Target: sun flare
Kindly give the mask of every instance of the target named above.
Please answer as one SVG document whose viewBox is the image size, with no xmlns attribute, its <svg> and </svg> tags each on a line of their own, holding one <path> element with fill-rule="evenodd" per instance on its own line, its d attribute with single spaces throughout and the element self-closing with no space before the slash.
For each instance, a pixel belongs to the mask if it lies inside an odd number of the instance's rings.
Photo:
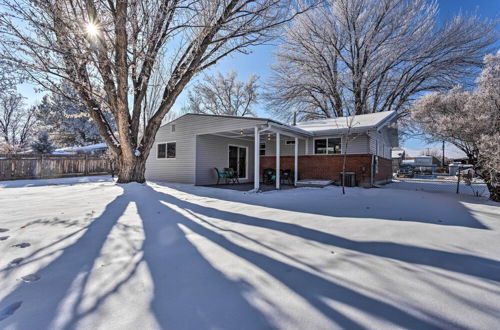
<svg viewBox="0 0 500 330">
<path fill-rule="evenodd" d="M 99 30 L 97 25 L 91 22 L 88 22 L 86 26 L 87 33 L 92 36 L 96 36 L 98 34 Z"/>
</svg>

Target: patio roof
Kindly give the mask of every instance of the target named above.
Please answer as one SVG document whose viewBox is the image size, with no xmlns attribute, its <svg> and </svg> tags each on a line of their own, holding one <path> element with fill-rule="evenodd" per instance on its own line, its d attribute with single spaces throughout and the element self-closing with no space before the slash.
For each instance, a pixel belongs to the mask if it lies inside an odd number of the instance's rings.
<svg viewBox="0 0 500 330">
<path fill-rule="evenodd" d="M 297 127 L 315 134 L 315 135 L 336 134 L 345 133 L 351 125 L 351 132 L 358 132 L 367 131 L 371 129 L 379 129 L 387 124 L 396 117 L 396 111 L 385 111 L 376 113 L 334 118 L 298 122 Z"/>
<path fill-rule="evenodd" d="M 268 129 L 274 131 L 278 130 L 285 134 L 288 133 L 293 136 L 297 135 L 301 137 L 306 137 L 313 136 L 313 133 L 299 127 L 282 123 L 278 121 L 272 119 L 259 117 L 248 117 L 225 115 L 203 114 L 187 113 L 166 124 L 172 123 L 186 116 L 200 116 L 215 117 L 230 118 L 239 120 L 246 121 L 252 120 L 261 122 L 260 125 L 264 122 L 268 125 Z M 229 131 L 225 131 L 220 133 L 226 135 L 230 137 L 236 137 L 241 135 L 246 136 L 253 136 L 254 131 L 252 127 L 252 129 L 243 129 L 244 133 L 245 134 L 241 134 L 242 129 L 237 129 Z M 162 125 L 163 126 L 167 124 Z"/>
<path fill-rule="evenodd" d="M 259 125 L 268 124 L 268 131 L 280 131 L 284 134 L 290 134 L 291 136 L 306 137 L 310 137 L 318 135 L 337 134 L 345 133 L 351 124 L 351 132 L 356 133 L 364 132 L 374 129 L 380 129 L 395 119 L 397 114 L 394 110 L 375 113 L 344 117 L 323 119 L 300 122 L 295 126 L 286 124 L 272 119 L 259 117 L 248 117 L 225 115 L 203 114 L 188 113 L 168 123 L 174 122 L 186 116 L 201 116 L 229 118 L 244 121 L 260 121 Z M 233 129 L 235 130 L 220 132 L 220 134 L 229 137 L 250 138 L 253 134 L 253 129 Z"/>
</svg>

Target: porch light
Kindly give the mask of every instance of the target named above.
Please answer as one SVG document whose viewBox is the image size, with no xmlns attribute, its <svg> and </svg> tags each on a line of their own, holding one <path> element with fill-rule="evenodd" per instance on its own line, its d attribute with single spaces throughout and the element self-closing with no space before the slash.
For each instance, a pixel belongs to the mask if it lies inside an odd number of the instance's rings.
<svg viewBox="0 0 500 330">
<path fill-rule="evenodd" d="M 271 141 L 271 134 L 268 134 L 267 136 L 267 140 L 270 141 Z"/>
<path fill-rule="evenodd" d="M 244 134 L 243 129 L 240 129 L 240 135 L 243 135 Z"/>
</svg>

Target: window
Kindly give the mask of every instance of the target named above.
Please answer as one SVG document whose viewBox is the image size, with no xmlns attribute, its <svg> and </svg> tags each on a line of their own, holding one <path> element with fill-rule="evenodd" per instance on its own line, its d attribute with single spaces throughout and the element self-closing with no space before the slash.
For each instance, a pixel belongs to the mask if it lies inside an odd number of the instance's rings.
<svg viewBox="0 0 500 330">
<path fill-rule="evenodd" d="M 336 154 L 341 153 L 341 138 L 330 138 L 326 139 L 318 139 L 314 140 L 314 153 L 317 154 Z"/>
<path fill-rule="evenodd" d="M 166 144 L 164 143 L 162 144 L 158 144 L 157 148 L 157 158 L 165 158 L 166 156 Z"/>
<path fill-rule="evenodd" d="M 295 140 L 286 140 L 285 143 L 287 145 L 295 145 Z"/>
<path fill-rule="evenodd" d="M 167 143 L 167 158 L 176 158 L 176 143 L 174 142 L 170 142 L 172 143 Z"/>
<path fill-rule="evenodd" d="M 172 124 L 171 128 L 171 132 L 175 132 L 176 126 L 175 128 L 175 124 Z"/>
<path fill-rule="evenodd" d="M 247 147 L 231 146 L 230 144 L 229 148 L 228 167 L 233 169 L 236 173 L 239 178 L 247 178 L 246 168 L 247 170 Z"/>
<path fill-rule="evenodd" d="M 167 143 L 162 143 L 158 144 L 157 149 L 157 158 L 176 158 L 176 143 L 174 142 L 171 142 Z"/>
<path fill-rule="evenodd" d="M 266 145 L 265 143 L 261 143 L 260 146 L 260 156 L 265 156 Z"/>
</svg>

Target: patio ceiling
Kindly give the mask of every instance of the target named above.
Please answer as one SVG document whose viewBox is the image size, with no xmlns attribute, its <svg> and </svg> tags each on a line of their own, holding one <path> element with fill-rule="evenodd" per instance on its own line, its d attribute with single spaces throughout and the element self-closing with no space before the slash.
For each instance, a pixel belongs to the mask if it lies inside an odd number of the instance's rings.
<svg viewBox="0 0 500 330">
<path fill-rule="evenodd" d="M 307 132 L 302 132 L 299 130 L 295 131 L 295 128 L 290 127 L 286 126 L 281 127 L 274 124 L 269 124 L 267 125 L 259 125 L 260 135 L 265 136 L 270 135 L 270 140 L 275 140 L 275 134 L 279 133 L 284 136 L 301 138 L 302 139 L 313 135 Z M 242 128 L 213 133 L 210 134 L 214 135 L 231 138 L 242 139 L 250 141 L 254 141 L 255 131 L 255 127 L 245 127 L 247 128 Z"/>
</svg>

